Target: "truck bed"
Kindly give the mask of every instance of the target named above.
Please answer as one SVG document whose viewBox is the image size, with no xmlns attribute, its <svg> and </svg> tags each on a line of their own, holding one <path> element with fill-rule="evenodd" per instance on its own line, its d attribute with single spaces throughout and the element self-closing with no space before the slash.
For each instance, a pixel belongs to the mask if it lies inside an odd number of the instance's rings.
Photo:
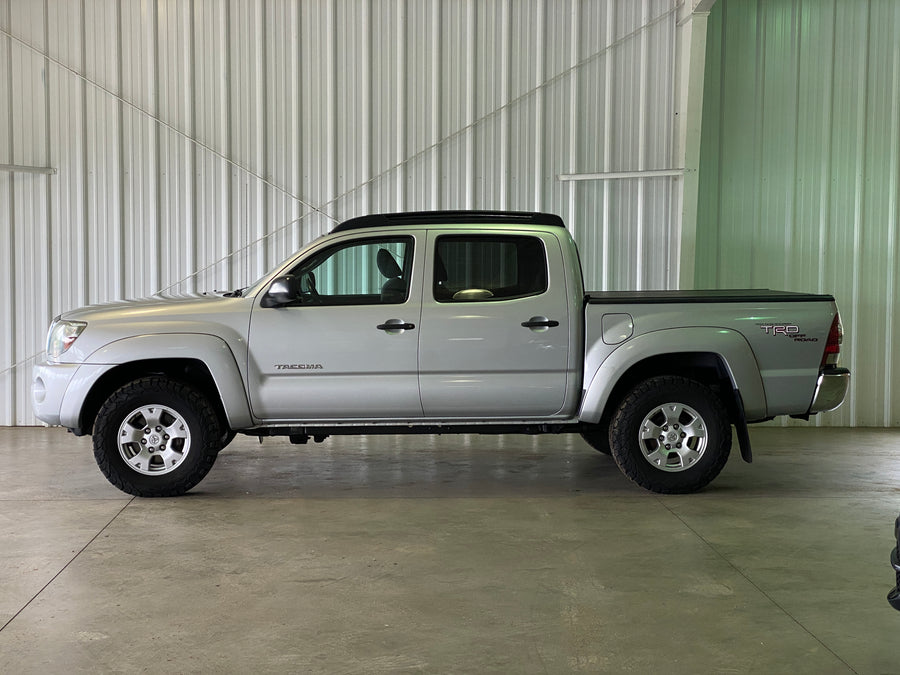
<svg viewBox="0 0 900 675">
<path fill-rule="evenodd" d="M 712 303 L 735 302 L 758 303 L 785 302 L 834 301 L 833 295 L 814 294 L 764 289 L 716 289 L 714 290 L 657 290 L 635 291 L 590 291 L 585 294 L 586 304 L 652 304 L 675 303 Z"/>
</svg>

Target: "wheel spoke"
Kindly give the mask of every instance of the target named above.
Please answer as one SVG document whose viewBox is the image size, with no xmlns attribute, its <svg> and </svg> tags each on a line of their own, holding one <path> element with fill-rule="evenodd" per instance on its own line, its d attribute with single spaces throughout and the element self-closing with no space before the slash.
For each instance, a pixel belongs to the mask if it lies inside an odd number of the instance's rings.
<svg viewBox="0 0 900 675">
<path fill-rule="evenodd" d="M 144 447 L 138 453 L 126 460 L 132 467 L 141 472 L 149 472 L 151 455 L 149 453 Z"/>
<path fill-rule="evenodd" d="M 168 435 L 172 439 L 180 438 L 185 439 L 188 435 L 186 425 L 180 418 L 176 418 L 172 424 L 164 428 L 164 433 Z"/>
<path fill-rule="evenodd" d="M 645 420 L 641 430 L 641 439 L 643 440 L 658 439 L 663 433 L 661 427 L 660 427 L 649 420 Z"/>
<path fill-rule="evenodd" d="M 661 409 L 666 418 L 667 425 L 671 426 L 678 423 L 684 411 L 684 406 L 680 404 L 674 403 L 672 404 L 667 404 L 661 407 Z"/>
<path fill-rule="evenodd" d="M 687 468 L 696 462 L 700 457 L 702 453 L 686 447 L 683 447 L 679 453 L 678 453 L 681 459 L 681 465 L 683 468 Z"/>
<path fill-rule="evenodd" d="M 144 418 L 148 427 L 154 428 L 160 424 L 160 420 L 163 410 L 160 406 L 148 406 L 140 410 L 140 411 Z"/>
<path fill-rule="evenodd" d="M 139 443 L 141 439 L 144 435 L 143 428 L 133 426 L 132 424 L 126 422 L 120 430 L 119 442 L 120 444 Z"/>
<path fill-rule="evenodd" d="M 165 468 L 169 470 L 175 467 L 183 457 L 183 453 L 177 451 L 173 449 L 167 449 L 159 454 Z"/>
<path fill-rule="evenodd" d="M 706 438 L 707 435 L 706 430 L 701 419 L 695 418 L 690 424 L 683 427 L 684 432 L 686 433 L 688 438 Z"/>
<path fill-rule="evenodd" d="M 660 468 L 664 468 L 666 466 L 668 458 L 668 451 L 666 451 L 661 447 L 647 455 L 646 458 L 651 464 Z"/>
</svg>

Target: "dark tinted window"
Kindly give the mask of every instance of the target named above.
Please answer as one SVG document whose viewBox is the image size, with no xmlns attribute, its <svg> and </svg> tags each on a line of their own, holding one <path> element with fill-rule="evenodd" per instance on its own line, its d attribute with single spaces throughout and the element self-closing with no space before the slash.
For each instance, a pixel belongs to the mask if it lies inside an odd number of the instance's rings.
<svg viewBox="0 0 900 675">
<path fill-rule="evenodd" d="M 480 236 L 468 235 L 447 235 L 438 238 L 435 253 L 435 273 L 433 283 L 434 298 L 441 302 L 501 300 L 518 298 L 541 294 L 547 290 L 547 268 L 544 246 L 540 239 L 534 237 L 491 235 Z"/>
</svg>

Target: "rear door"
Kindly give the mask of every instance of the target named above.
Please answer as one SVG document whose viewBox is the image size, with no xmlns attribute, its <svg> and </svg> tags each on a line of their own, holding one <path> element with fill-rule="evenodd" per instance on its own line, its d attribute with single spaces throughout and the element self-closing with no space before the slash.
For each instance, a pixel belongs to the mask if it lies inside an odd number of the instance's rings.
<svg viewBox="0 0 900 675">
<path fill-rule="evenodd" d="M 482 418 L 546 416 L 559 412 L 565 400 L 569 339 L 568 302 L 564 279 L 551 278 L 549 271 L 563 269 L 561 246 L 553 234 L 473 231 L 429 230 L 427 245 L 429 262 L 425 273 L 419 351 L 419 381 L 424 412 L 426 417 L 454 418 Z"/>
</svg>

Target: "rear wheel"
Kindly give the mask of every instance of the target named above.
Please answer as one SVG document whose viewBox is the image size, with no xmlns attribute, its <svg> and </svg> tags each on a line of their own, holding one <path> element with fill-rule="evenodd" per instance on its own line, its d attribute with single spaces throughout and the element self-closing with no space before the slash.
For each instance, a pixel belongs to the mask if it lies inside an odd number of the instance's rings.
<svg viewBox="0 0 900 675">
<path fill-rule="evenodd" d="M 688 493 L 702 489 L 719 474 L 727 461 L 731 445 L 731 427 L 722 401 L 709 387 L 691 379 L 675 376 L 663 376 L 649 379 L 639 384 L 627 394 L 613 415 L 609 436 L 612 456 L 623 473 L 634 482 L 652 491 L 662 493 Z"/>
<path fill-rule="evenodd" d="M 109 397 L 98 413 L 93 433 L 94 455 L 100 469 L 112 484 L 127 493 L 143 497 L 177 496 L 185 493 L 202 480 L 212 467 L 222 445 L 223 435 L 218 416 L 206 397 L 187 385 L 160 377 L 149 377 L 136 380 L 120 388 Z"/>
</svg>

